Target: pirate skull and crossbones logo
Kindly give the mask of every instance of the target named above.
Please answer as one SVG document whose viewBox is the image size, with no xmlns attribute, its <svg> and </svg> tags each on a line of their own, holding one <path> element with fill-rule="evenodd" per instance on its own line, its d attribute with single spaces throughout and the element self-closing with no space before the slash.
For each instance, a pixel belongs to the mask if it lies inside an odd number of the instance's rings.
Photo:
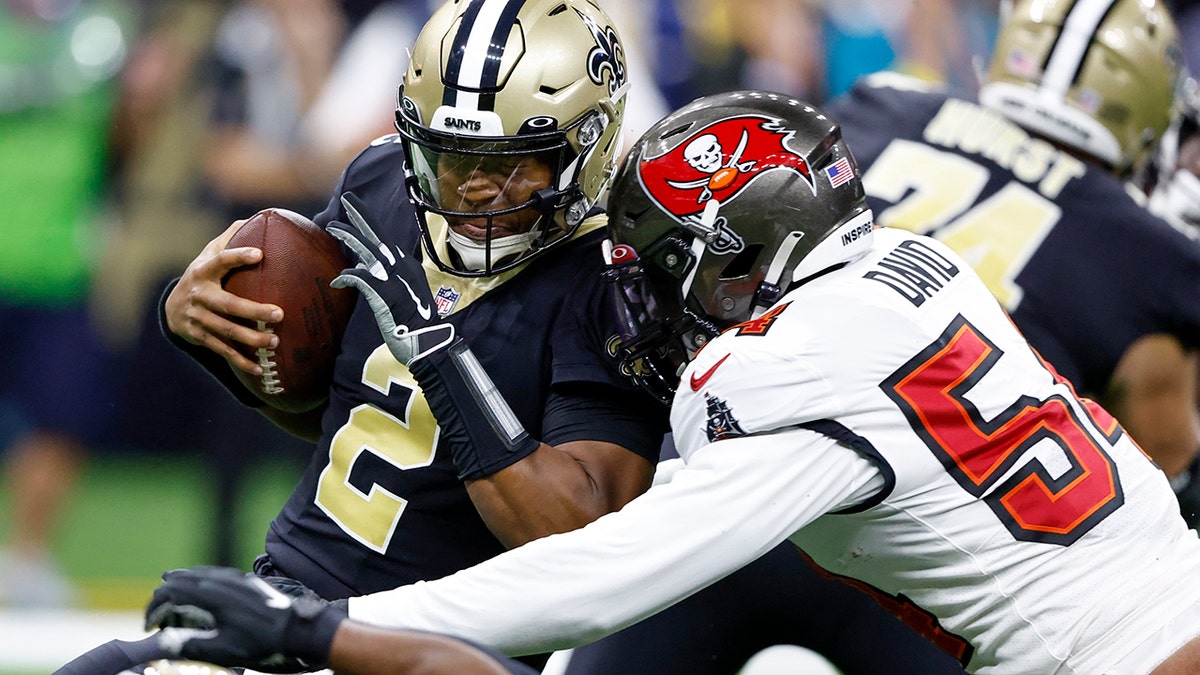
<svg viewBox="0 0 1200 675">
<path fill-rule="evenodd" d="M 739 174 L 750 170 L 755 166 L 755 161 L 740 162 L 741 157 L 746 148 L 749 138 L 748 132 L 743 130 L 737 147 L 726 162 L 721 161 L 725 155 L 724 150 L 717 136 L 711 133 L 702 135 L 691 141 L 684 149 L 683 155 L 686 162 L 696 170 L 707 175 L 707 177 L 687 182 L 667 181 L 674 187 L 684 190 L 702 188 L 697 202 L 702 203 L 712 198 L 713 192 L 731 185 Z"/>
</svg>

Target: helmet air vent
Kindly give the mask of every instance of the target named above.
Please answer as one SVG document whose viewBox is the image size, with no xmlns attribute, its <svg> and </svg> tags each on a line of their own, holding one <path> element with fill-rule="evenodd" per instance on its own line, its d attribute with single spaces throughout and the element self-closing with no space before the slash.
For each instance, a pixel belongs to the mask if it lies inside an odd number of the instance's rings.
<svg viewBox="0 0 1200 675">
<path fill-rule="evenodd" d="M 686 123 L 663 132 L 659 137 L 660 140 L 666 140 L 682 133 L 685 133 L 693 127 L 693 123 Z"/>
<path fill-rule="evenodd" d="M 723 281 L 747 277 L 755 267 L 755 263 L 764 247 L 762 243 L 746 245 L 725 267 L 720 273 L 718 278 Z"/>
</svg>

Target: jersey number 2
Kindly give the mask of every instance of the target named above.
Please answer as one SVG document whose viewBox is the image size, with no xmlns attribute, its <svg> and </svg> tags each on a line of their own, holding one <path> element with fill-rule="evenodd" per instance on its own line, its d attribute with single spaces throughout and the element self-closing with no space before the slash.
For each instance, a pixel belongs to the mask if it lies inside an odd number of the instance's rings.
<svg viewBox="0 0 1200 675">
<path fill-rule="evenodd" d="M 1043 400 L 1023 395 L 990 420 L 985 420 L 967 395 L 999 361 L 1002 352 L 961 316 L 951 323 L 942 336 L 880 385 L 903 410 L 912 427 L 964 490 L 985 501 L 1017 540 L 1070 545 L 1124 503 L 1115 465 L 1096 436 L 1096 421 L 1085 405 L 1056 394 Z M 1030 450 L 1043 440 L 1058 445 L 1070 466 L 1054 477 Z M 1086 422 L 1077 414 L 1080 409 L 1088 418 Z"/>
<path fill-rule="evenodd" d="M 365 362 L 362 383 L 388 396 L 405 396 L 407 401 L 404 419 L 397 418 L 372 405 L 362 404 L 352 410 L 346 423 L 333 436 L 329 450 L 329 462 L 320 475 L 315 503 L 347 534 L 376 552 L 385 553 L 408 501 L 376 483 L 365 486 L 356 485 L 351 476 L 355 465 L 367 456 L 373 461 L 381 460 L 400 470 L 426 466 L 432 463 L 440 431 L 424 397 L 408 369 L 396 361 L 385 345 L 380 345 Z"/>
</svg>

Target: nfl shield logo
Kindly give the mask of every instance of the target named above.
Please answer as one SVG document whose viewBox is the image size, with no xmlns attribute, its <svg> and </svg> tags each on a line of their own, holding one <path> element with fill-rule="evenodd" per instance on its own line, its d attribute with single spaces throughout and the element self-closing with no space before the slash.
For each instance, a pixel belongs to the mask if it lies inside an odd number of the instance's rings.
<svg viewBox="0 0 1200 675">
<path fill-rule="evenodd" d="M 446 286 L 440 286 L 434 298 L 434 301 L 439 317 L 444 317 L 450 314 L 455 306 L 461 295 L 461 294 Z"/>
</svg>

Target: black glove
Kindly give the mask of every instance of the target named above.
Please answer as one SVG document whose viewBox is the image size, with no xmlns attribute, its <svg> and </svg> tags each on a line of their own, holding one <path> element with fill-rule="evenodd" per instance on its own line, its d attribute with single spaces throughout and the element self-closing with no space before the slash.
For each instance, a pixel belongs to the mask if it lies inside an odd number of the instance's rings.
<svg viewBox="0 0 1200 675">
<path fill-rule="evenodd" d="M 310 591 L 295 598 L 280 592 L 261 578 L 232 568 L 201 566 L 170 571 L 163 575 L 164 583 L 154 592 L 145 614 L 146 630 L 159 626 L 158 641 L 164 652 L 172 657 L 203 661 L 229 667 L 248 667 L 266 673 L 306 672 L 324 667 L 336 629 L 348 616 L 344 608 L 324 601 Z"/>
<path fill-rule="evenodd" d="M 284 576 L 266 575 L 258 574 L 256 575 L 272 587 L 292 599 L 298 599 L 303 597 L 313 599 L 320 602 L 326 602 L 323 598 L 299 581 L 289 577 Z"/>
<path fill-rule="evenodd" d="M 347 191 L 340 198 L 353 227 L 336 221 L 325 227 L 328 233 L 344 243 L 359 260 L 356 267 L 345 270 L 330 283 L 333 288 L 355 287 L 368 302 L 389 350 L 400 363 L 407 365 L 451 343 L 455 336 L 454 325 L 439 321 L 425 274 L 420 262 L 402 252 L 399 248 L 382 242 L 363 217 L 363 203 L 353 194 Z"/>
</svg>

